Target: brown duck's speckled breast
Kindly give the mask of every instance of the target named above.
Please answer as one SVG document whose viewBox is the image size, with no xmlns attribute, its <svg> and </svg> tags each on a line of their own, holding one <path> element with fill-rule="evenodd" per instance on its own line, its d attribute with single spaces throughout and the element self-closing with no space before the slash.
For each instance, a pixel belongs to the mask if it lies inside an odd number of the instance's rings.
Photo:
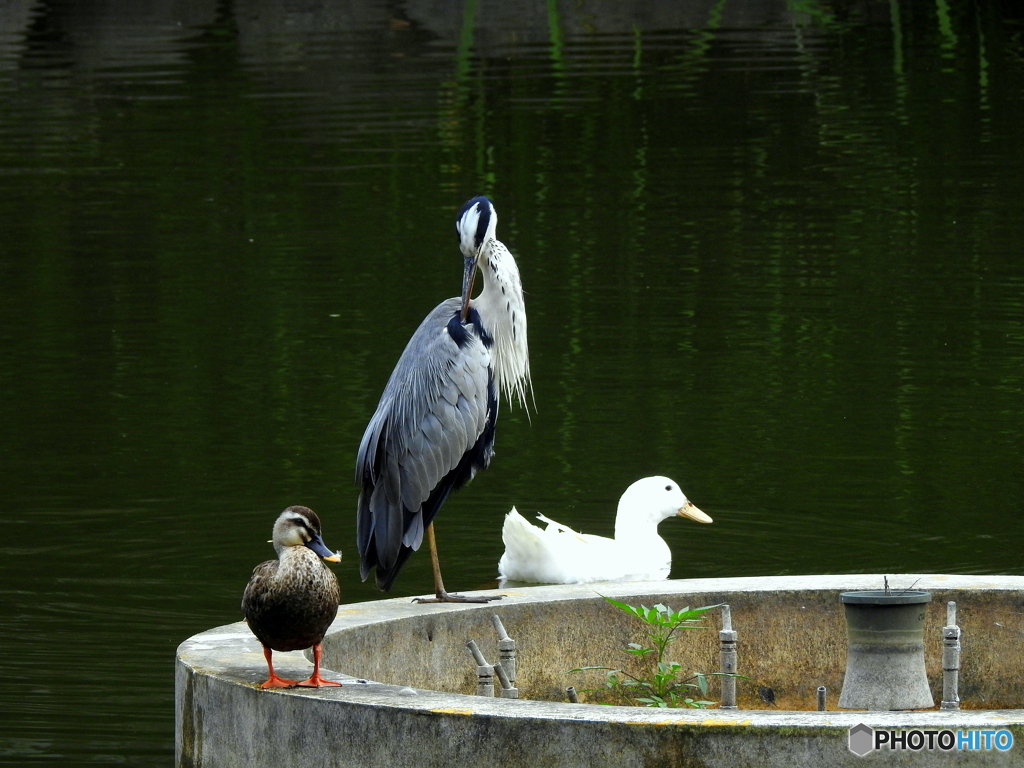
<svg viewBox="0 0 1024 768">
<path fill-rule="evenodd" d="M 340 597 L 338 582 L 334 574 L 315 553 L 304 546 L 286 548 L 279 560 L 267 561 L 257 566 L 243 596 L 242 609 L 247 624 L 262 644 L 277 651 L 303 650 L 319 643 L 337 614 Z"/>
</svg>

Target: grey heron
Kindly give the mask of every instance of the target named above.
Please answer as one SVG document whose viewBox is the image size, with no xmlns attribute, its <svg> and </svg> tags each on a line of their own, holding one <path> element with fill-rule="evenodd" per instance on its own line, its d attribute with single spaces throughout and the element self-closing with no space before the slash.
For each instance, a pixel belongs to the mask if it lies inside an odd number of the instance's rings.
<svg viewBox="0 0 1024 768">
<path fill-rule="evenodd" d="M 525 306 L 518 267 L 511 253 L 495 236 L 497 215 L 488 197 L 476 197 L 463 204 L 455 222 L 463 262 L 462 296 L 444 300 L 427 315 L 410 339 L 396 365 L 361 440 L 356 461 L 356 481 L 361 484 L 357 515 L 357 539 L 362 580 L 374 569 L 377 586 L 388 592 L 409 555 L 420 547 L 425 534 L 431 554 L 436 597 L 422 602 L 484 602 L 490 598 L 469 598 L 445 592 L 438 561 L 432 522 L 450 493 L 462 487 L 491 462 L 499 399 L 504 393 L 510 404 L 514 393 L 524 409 L 530 381 Z M 471 298 L 477 272 L 482 272 L 484 287 L 477 298 Z"/>
</svg>

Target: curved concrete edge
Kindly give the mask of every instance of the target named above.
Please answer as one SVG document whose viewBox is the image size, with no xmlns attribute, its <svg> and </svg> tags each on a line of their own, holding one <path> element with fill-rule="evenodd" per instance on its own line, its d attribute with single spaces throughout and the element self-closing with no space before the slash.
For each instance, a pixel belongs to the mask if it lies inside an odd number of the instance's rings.
<svg viewBox="0 0 1024 768">
<path fill-rule="evenodd" d="M 653 709 L 484 698 L 361 681 L 345 675 L 328 675 L 345 683 L 344 688 L 265 691 L 258 688 L 266 673 L 261 647 L 241 621 L 192 636 L 178 647 L 175 672 L 176 766 L 228 766 L 415 766 L 605 765 L 623 768 L 661 766 L 859 766 L 881 754 L 858 758 L 847 749 L 848 729 L 860 723 L 876 728 L 961 729 L 1009 729 L 1016 741 L 1012 752 L 905 752 L 884 754 L 886 765 L 948 765 L 1005 764 L 1024 748 L 1024 710 L 991 710 L 896 712 L 786 712 Z M 736 591 L 845 590 L 876 588 L 881 575 L 848 575 L 695 580 L 506 589 L 503 603 L 569 600 L 598 593 L 609 596 Z M 361 624 L 398 619 L 423 612 L 488 610 L 486 605 L 419 605 L 402 598 L 342 606 L 330 632 Z M 899 585 L 925 589 L 1024 590 L 1024 577 L 989 576 L 899 575 Z M 302 653 L 275 653 L 275 666 L 283 676 L 303 679 L 311 667 Z"/>
<path fill-rule="evenodd" d="M 502 601 L 485 604 L 421 604 L 412 602 L 413 598 L 395 598 L 340 606 L 338 619 L 332 624 L 329 633 L 351 626 L 422 615 L 428 608 L 436 612 L 481 611 L 490 612 L 509 604 L 564 601 L 601 595 L 618 599 L 647 594 L 696 596 L 703 593 L 752 592 L 847 591 L 877 589 L 887 577 L 892 589 L 936 590 L 945 589 L 1024 591 L 1024 576 L 978 576 L 931 574 L 849 574 L 833 575 L 707 578 L 651 581 L 647 582 L 603 582 L 575 585 L 515 586 L 494 590 L 484 590 L 470 594 L 503 595 Z M 419 597 L 434 597 L 429 593 Z"/>
</svg>

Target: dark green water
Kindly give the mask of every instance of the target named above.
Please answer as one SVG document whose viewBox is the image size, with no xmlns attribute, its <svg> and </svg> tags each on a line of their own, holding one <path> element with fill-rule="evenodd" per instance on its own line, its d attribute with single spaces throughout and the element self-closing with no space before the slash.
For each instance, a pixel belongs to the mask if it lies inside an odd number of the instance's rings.
<svg viewBox="0 0 1024 768">
<path fill-rule="evenodd" d="M 512 506 L 608 535 L 618 494 L 646 474 L 671 475 L 716 524 L 665 523 L 678 577 L 870 572 L 1021 573 L 1024 518 L 1024 19 L 1013 3 L 863 2 L 468 3 L 444 16 L 444 3 L 167 2 L 12 2 L 0 10 L 0 597 L 0 763 L 170 765 L 173 756 L 173 650 L 189 634 L 239 619 L 238 601 L 252 566 L 268 556 L 271 521 L 287 504 L 309 504 L 324 519 L 326 541 L 347 556 L 337 569 L 346 602 L 380 596 L 357 578 L 352 472 L 358 440 L 403 345 L 426 311 L 461 287 L 453 212 L 472 194 L 490 194 L 500 215 L 498 236 L 517 254 L 527 294 L 537 413 L 503 408 L 493 466 L 444 506 L 437 532 L 449 588 L 487 587 L 496 579 L 501 516 Z M 401 573 L 394 596 L 430 591 L 429 559 L 421 552 Z"/>
</svg>

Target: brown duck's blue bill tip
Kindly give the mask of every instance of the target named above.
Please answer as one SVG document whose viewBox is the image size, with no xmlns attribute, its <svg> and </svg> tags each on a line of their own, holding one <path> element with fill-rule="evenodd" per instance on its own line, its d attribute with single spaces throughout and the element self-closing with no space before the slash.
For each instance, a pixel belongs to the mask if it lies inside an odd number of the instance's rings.
<svg viewBox="0 0 1024 768">
<path fill-rule="evenodd" d="M 327 561 L 334 562 L 340 562 L 341 558 L 340 553 L 335 553 L 328 549 L 320 537 L 316 536 L 304 545 Z"/>
</svg>

